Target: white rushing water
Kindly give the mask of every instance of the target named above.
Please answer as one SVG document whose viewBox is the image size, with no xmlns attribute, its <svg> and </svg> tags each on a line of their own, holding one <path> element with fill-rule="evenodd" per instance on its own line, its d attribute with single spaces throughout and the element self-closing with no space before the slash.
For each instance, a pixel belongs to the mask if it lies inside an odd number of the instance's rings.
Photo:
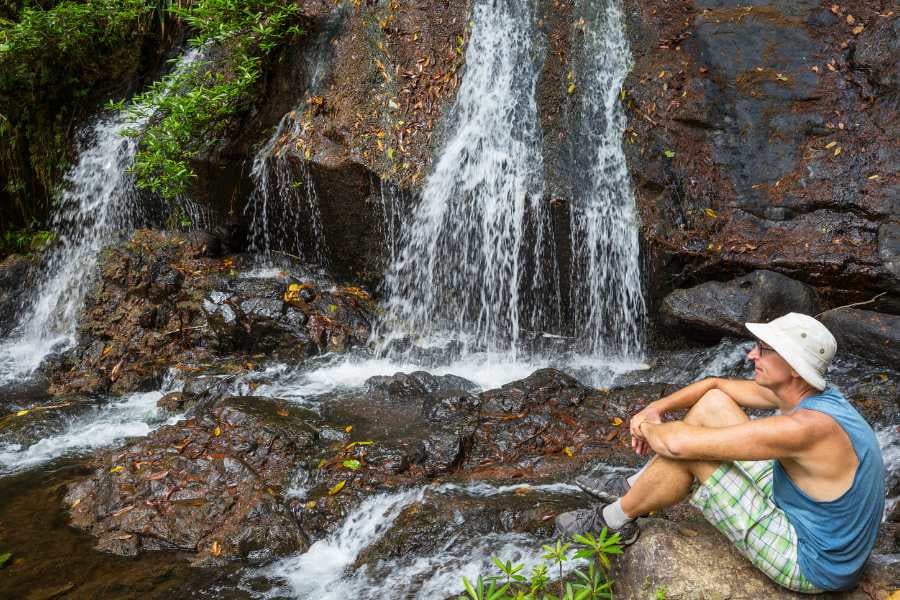
<svg viewBox="0 0 900 600">
<path fill-rule="evenodd" d="M 582 337 L 588 339 L 590 354 L 639 356 L 643 353 L 643 335 L 646 310 L 641 284 L 638 222 L 635 203 L 622 145 L 627 120 L 621 105 L 620 96 L 624 80 L 631 67 L 631 54 L 625 34 L 622 9 L 618 0 L 584 2 L 584 39 L 575 77 L 578 87 L 579 100 L 574 160 L 576 173 L 585 176 L 573 182 L 570 220 L 573 261 L 570 276 L 574 322 L 583 329 Z"/>
<path fill-rule="evenodd" d="M 30 305 L 26 307 L 16 328 L 0 346 L 0 385 L 26 377 L 51 353 L 71 346 L 74 342 L 78 314 L 82 306 L 100 250 L 134 229 L 140 210 L 137 193 L 132 175 L 128 171 L 132 164 L 139 140 L 121 134 L 126 127 L 139 129 L 146 124 L 149 114 L 134 123 L 127 109 L 111 115 L 102 116 L 86 126 L 79 136 L 81 141 L 77 161 L 66 174 L 57 201 L 51 224 L 57 239 L 45 259 Z M 200 51 L 192 49 L 180 59 L 175 69 L 185 69 L 197 60 Z"/>
<path fill-rule="evenodd" d="M 129 437 L 144 436 L 161 425 L 176 422 L 181 416 L 162 418 L 156 402 L 165 394 L 179 387 L 170 375 L 158 391 L 131 394 L 103 405 L 91 408 L 65 422 L 58 432 L 43 436 L 30 445 L 0 443 L 0 475 L 38 466 L 64 456 L 83 453 L 119 442 Z"/>
<path fill-rule="evenodd" d="M 522 290 L 541 288 L 542 280 L 539 270 L 528 282 L 523 267 L 543 245 L 540 239 L 526 240 L 527 220 L 544 221 L 546 212 L 543 202 L 542 163 L 535 89 L 539 68 L 534 41 L 534 8 L 529 0 L 477 1 L 471 16 L 472 31 L 466 54 L 466 69 L 455 101 L 445 125 L 448 136 L 425 183 L 420 202 L 404 228 L 397 257 L 386 274 L 386 312 L 394 330 L 423 336 L 442 333 L 461 338 L 470 349 L 507 350 L 514 351 L 526 314 Z"/>
<path fill-rule="evenodd" d="M 325 538 L 313 544 L 306 553 L 286 558 L 251 575 L 260 576 L 280 584 L 277 589 L 265 593 L 265 597 L 291 597 L 300 600 L 343 600 L 350 598 L 373 600 L 390 597 L 426 600 L 444 598 L 462 590 L 462 576 L 471 580 L 495 570 L 490 561 L 491 556 L 524 564 L 526 573 L 542 561 L 541 544 L 548 541 L 523 533 L 498 533 L 470 537 L 455 535 L 451 530 L 438 535 L 442 541 L 433 553 L 388 560 L 357 568 L 353 567 L 360 554 L 388 534 L 397 517 L 407 508 L 422 501 L 429 495 L 449 494 L 476 497 L 489 502 L 498 497 L 518 493 L 524 486 L 530 493 L 561 494 L 582 494 L 579 488 L 568 484 L 495 486 L 484 482 L 466 485 L 446 484 L 369 497 L 349 515 L 341 527 Z M 460 524 L 458 518 L 451 522 L 455 530 Z"/>
</svg>

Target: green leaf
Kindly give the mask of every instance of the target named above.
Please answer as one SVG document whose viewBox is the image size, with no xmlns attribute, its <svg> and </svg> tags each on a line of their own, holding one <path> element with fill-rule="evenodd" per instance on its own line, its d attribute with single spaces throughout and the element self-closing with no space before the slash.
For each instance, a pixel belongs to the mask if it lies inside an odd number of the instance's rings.
<svg viewBox="0 0 900 600">
<path fill-rule="evenodd" d="M 12 553 L 8 552 L 6 553 L 0 554 L 0 568 L 2 568 L 10 559 L 12 557 Z"/>
<path fill-rule="evenodd" d="M 346 468 L 352 470 L 356 470 L 360 468 L 361 464 L 359 460 L 350 459 L 348 460 L 343 460 L 342 465 Z"/>
<path fill-rule="evenodd" d="M 674 151 L 670 150 L 665 150 L 664 153 L 665 156 L 670 159 L 674 158 L 676 154 Z"/>
</svg>

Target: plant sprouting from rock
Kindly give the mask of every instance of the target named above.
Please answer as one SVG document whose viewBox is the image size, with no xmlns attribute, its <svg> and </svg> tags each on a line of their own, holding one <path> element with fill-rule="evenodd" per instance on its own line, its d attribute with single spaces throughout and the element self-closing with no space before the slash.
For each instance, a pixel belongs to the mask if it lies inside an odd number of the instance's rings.
<svg viewBox="0 0 900 600">
<path fill-rule="evenodd" d="M 530 580 L 523 575 L 524 565 L 504 562 L 495 557 L 491 559 L 500 574 L 487 576 L 481 575 L 473 582 L 463 576 L 463 584 L 466 592 L 458 600 L 591 600 L 612 599 L 613 595 L 609 573 L 610 557 L 622 553 L 619 533 L 610 535 L 605 528 L 596 536 L 590 533 L 573 536 L 570 543 L 559 539 L 552 545 L 544 545 L 542 558 L 547 561 L 534 567 L 530 575 Z M 566 566 L 573 561 L 587 561 L 587 567 L 580 566 L 572 569 L 572 576 L 566 577 Z M 549 572 L 551 567 L 556 570 L 558 578 L 555 584 L 550 583 Z"/>
</svg>

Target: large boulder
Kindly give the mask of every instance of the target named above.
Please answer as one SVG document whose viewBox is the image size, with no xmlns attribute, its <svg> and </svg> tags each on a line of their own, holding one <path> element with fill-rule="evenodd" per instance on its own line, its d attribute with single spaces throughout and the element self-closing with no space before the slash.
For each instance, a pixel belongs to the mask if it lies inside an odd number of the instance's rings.
<svg viewBox="0 0 900 600">
<path fill-rule="evenodd" d="M 789 312 L 797 312 L 812 315 L 819 313 L 819 304 L 815 290 L 804 284 L 772 271 L 760 270 L 727 282 L 707 282 L 691 288 L 675 290 L 663 299 L 662 312 L 665 319 L 690 331 L 723 335 L 749 336 L 744 322 L 766 322 Z"/>
<path fill-rule="evenodd" d="M 879 229 L 900 211 L 895 175 L 900 163 L 896 112 L 896 36 L 898 16 L 873 4 L 857 1 L 826 5 L 818 2 L 737 2 L 733 0 L 692 0 L 673 7 L 663 0 L 625 0 L 627 29 L 635 62 L 623 90 L 629 123 L 624 145 L 634 186 L 650 263 L 656 271 L 653 303 L 684 282 L 710 279 L 754 269 L 773 269 L 829 292 L 837 304 L 869 299 L 871 290 L 897 289 L 898 276 L 880 248 Z"/>
<path fill-rule="evenodd" d="M 158 429 L 145 438 L 117 450 L 103 451 L 94 459 L 95 473 L 70 487 L 65 500 L 69 507 L 72 524 L 95 535 L 98 549 L 131 557 L 145 550 L 177 550 L 189 552 L 194 562 L 202 563 L 227 558 L 263 559 L 304 550 L 309 546 L 307 536 L 284 495 L 297 468 L 318 455 L 318 431 L 304 421 L 304 411 L 262 398 L 242 397 L 219 401 L 208 411 L 200 411 L 190 419 Z"/>
<path fill-rule="evenodd" d="M 748 600 L 762 598 L 784 599 L 817 598 L 837 598 L 859 600 L 886 600 L 889 594 L 895 590 L 900 582 L 900 565 L 894 556 L 873 556 L 867 566 L 861 586 L 852 591 L 838 594 L 806 595 L 791 592 L 773 583 L 736 550 L 721 534 L 704 520 L 693 520 L 676 522 L 654 518 L 639 520 L 642 532 L 639 540 L 614 561 L 616 596 L 631 599 L 653 598 L 658 590 L 667 598 L 690 600 Z"/>
<path fill-rule="evenodd" d="M 900 362 L 900 316 L 852 308 L 839 308 L 822 313 L 820 319 L 836 337 L 839 349 L 870 358 L 888 367 L 895 368 Z"/>
<path fill-rule="evenodd" d="M 52 375 L 51 393 L 122 393 L 155 387 L 169 366 L 206 364 L 227 358 L 232 361 L 262 353 L 274 358 L 301 360 L 318 352 L 343 351 L 366 342 L 373 319 L 374 304 L 366 291 L 359 288 L 342 286 L 286 257 L 280 270 L 256 271 L 253 259 L 244 255 L 219 256 L 217 239 L 203 236 L 141 230 L 130 240 L 104 250 L 100 260 L 97 280 L 87 296 L 79 327 L 79 344 Z"/>
</svg>

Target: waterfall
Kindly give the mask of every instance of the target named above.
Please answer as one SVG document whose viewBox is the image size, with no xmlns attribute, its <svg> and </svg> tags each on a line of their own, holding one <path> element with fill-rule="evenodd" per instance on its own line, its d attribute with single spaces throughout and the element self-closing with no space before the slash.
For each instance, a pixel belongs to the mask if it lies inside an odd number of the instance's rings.
<svg viewBox="0 0 900 600">
<path fill-rule="evenodd" d="M 120 132 L 127 127 L 139 129 L 145 125 L 149 115 L 136 122 L 130 119 L 128 109 L 106 116 L 101 116 L 84 128 L 79 136 L 80 144 L 77 161 L 66 174 L 56 202 L 57 207 L 51 223 L 57 239 L 45 258 L 41 274 L 30 303 L 15 329 L 0 347 L 0 385 L 25 377 L 38 367 L 48 354 L 66 349 L 74 344 L 78 315 L 81 309 L 100 250 L 134 228 L 140 212 L 138 196 L 130 170 L 139 141 Z M 180 59 L 175 69 L 183 69 L 197 60 L 200 51 L 192 49 Z"/>
<path fill-rule="evenodd" d="M 284 115 L 273 133 L 256 154 L 252 163 L 251 176 L 254 187 L 244 211 L 251 214 L 250 231 L 250 249 L 263 254 L 268 260 L 273 252 L 284 252 L 321 265 L 325 260 L 325 248 L 317 193 L 306 162 L 302 160 L 292 161 L 286 152 L 286 142 L 297 138 L 302 130 L 302 121 L 295 111 Z M 310 241 L 304 244 L 303 239 Z"/>
<path fill-rule="evenodd" d="M 466 55 L 466 71 L 446 123 L 447 138 L 423 189 L 420 202 L 403 229 L 399 252 L 385 276 L 386 310 L 395 328 L 427 337 L 459 337 L 468 348 L 514 351 L 523 326 L 540 327 L 528 313 L 523 292 L 540 290 L 544 282 L 539 269 L 529 279 L 524 267 L 540 262 L 543 226 L 533 227 L 537 234 L 526 240 L 529 223 L 545 223 L 548 215 L 543 202 L 542 162 L 535 92 L 539 68 L 538 50 L 534 43 L 534 8 L 529 0 L 483 0 L 473 6 L 471 35 Z"/>
<path fill-rule="evenodd" d="M 573 137 L 574 172 L 582 177 L 572 184 L 570 221 L 572 260 L 570 279 L 572 315 L 579 337 L 585 341 L 591 354 L 639 357 L 643 349 L 643 328 L 646 312 L 641 283 L 638 222 L 635 203 L 622 145 L 626 121 L 620 98 L 623 83 L 631 66 L 631 54 L 624 31 L 624 18 L 618 0 L 601 2 L 587 2 L 584 11 L 584 41 L 575 74 L 580 97 L 576 112 L 577 129 Z"/>
</svg>

